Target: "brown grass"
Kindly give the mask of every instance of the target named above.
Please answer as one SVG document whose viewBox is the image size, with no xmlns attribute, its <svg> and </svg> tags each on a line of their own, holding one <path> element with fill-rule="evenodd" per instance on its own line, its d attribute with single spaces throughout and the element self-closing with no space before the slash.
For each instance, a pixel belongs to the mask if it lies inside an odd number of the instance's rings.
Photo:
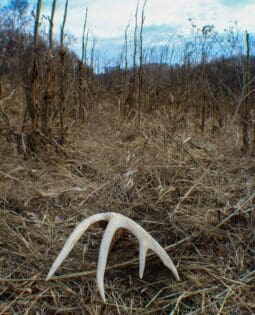
<svg viewBox="0 0 255 315">
<path fill-rule="evenodd" d="M 208 133 L 202 137 L 188 126 L 184 129 L 173 121 L 165 124 L 160 112 L 152 116 L 143 116 L 140 132 L 131 121 L 125 124 L 116 119 L 110 110 L 104 110 L 85 127 L 70 127 L 68 141 L 58 153 L 55 146 L 46 145 L 36 158 L 24 159 L 16 153 L 15 144 L 8 142 L 1 135 L 0 195 L 0 314 L 255 314 L 254 290 L 255 276 L 255 237 L 254 233 L 255 219 L 255 197 L 254 160 L 241 156 L 236 141 L 231 133 L 223 131 L 214 138 Z M 49 269 L 71 231 L 83 218 L 101 211 L 116 211 L 128 216 L 138 222 L 164 246 L 177 265 L 181 280 L 177 282 L 154 254 L 149 253 L 144 277 L 141 281 L 138 276 L 138 243 L 132 236 L 123 235 L 114 246 L 109 258 L 105 281 L 107 304 L 103 303 L 98 292 L 95 279 L 98 251 L 103 229 L 96 225 L 89 230 L 77 244 L 54 278 L 48 282 L 44 281 Z M 136 170 L 133 176 L 133 186 L 128 187 L 126 178 L 122 175 L 128 170 Z"/>
</svg>

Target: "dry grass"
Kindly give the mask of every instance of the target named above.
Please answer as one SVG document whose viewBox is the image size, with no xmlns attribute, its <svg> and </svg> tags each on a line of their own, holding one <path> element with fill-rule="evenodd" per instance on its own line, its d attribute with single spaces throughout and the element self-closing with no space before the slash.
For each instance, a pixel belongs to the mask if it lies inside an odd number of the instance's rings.
<svg viewBox="0 0 255 315">
<path fill-rule="evenodd" d="M 72 127 L 69 132 L 68 141 L 57 154 L 52 146 L 46 146 L 38 157 L 25 160 L 16 154 L 14 144 L 8 143 L 1 136 L 0 196 L 0 314 L 255 314 L 255 251 L 255 197 L 254 160 L 240 155 L 232 136 L 224 132 L 213 138 L 209 134 L 202 137 L 191 130 L 188 125 L 184 130 L 180 127 L 168 128 L 160 114 L 144 117 L 140 132 L 133 123 L 122 124 L 105 110 L 96 119 L 92 119 L 86 128 Z M 87 232 L 58 271 L 58 275 L 46 283 L 45 278 L 51 265 L 71 231 L 83 218 L 101 211 L 117 211 L 137 221 L 165 247 L 177 265 L 181 280 L 177 283 L 155 255 L 149 252 L 143 281 L 138 278 L 138 243 L 132 236 L 123 235 L 115 245 L 109 258 L 105 281 L 107 304 L 103 303 L 97 290 L 95 277 L 98 251 L 103 229 L 96 225 Z M 135 171 L 127 186 L 127 178 L 123 175 L 128 170 Z"/>
</svg>

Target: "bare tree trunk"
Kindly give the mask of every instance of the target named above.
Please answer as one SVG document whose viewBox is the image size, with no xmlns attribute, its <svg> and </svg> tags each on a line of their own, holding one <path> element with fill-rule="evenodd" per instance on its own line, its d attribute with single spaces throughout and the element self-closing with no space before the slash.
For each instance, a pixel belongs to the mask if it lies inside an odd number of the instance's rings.
<svg viewBox="0 0 255 315">
<path fill-rule="evenodd" d="M 135 108 L 137 101 L 137 66 L 136 62 L 137 54 L 137 42 L 138 16 L 138 2 L 137 4 L 135 18 L 134 40 L 133 60 L 133 65 L 132 74 L 130 78 L 129 92 L 125 104 L 126 109 L 125 112 L 126 118 L 131 118 L 135 113 Z"/>
<path fill-rule="evenodd" d="M 38 105 L 36 101 L 36 86 L 38 74 L 38 47 L 39 27 L 39 23 L 41 11 L 42 1 L 38 0 L 37 3 L 37 10 L 35 19 L 34 32 L 33 52 L 31 60 L 31 65 L 28 77 L 28 86 L 26 90 L 26 94 L 27 108 L 29 116 L 31 120 L 31 124 L 30 145 L 30 150 L 34 152 L 36 151 L 36 138 L 38 131 L 38 124 L 39 110 Z"/>
<path fill-rule="evenodd" d="M 56 6 L 56 1 L 58 0 L 53 0 L 52 4 L 51 17 L 49 23 L 50 23 L 49 28 L 49 48 L 47 53 L 46 66 L 46 88 L 44 93 L 43 100 L 41 108 L 41 128 L 43 133 L 47 136 L 49 135 L 50 131 L 50 112 L 53 95 L 52 87 L 53 75 L 52 67 L 53 51 L 53 31 L 55 10 Z"/>
<path fill-rule="evenodd" d="M 249 35 L 247 31 L 246 32 L 245 38 L 246 48 L 246 59 L 244 75 L 243 80 L 243 85 L 245 98 L 241 112 L 242 135 L 243 141 L 242 151 L 247 154 L 249 150 L 249 122 L 251 117 L 250 116 L 250 92 L 249 94 L 250 88 L 250 84 L 249 86 L 250 78 L 250 52 L 249 39 Z"/>
<path fill-rule="evenodd" d="M 128 41 L 127 34 L 129 28 L 129 24 L 128 24 L 125 30 L 125 34 L 124 51 L 124 82 L 122 83 L 126 84 L 127 82 L 127 77 L 128 61 L 128 44 L 127 39 Z"/>
<path fill-rule="evenodd" d="M 148 0 L 145 0 L 142 9 L 141 21 L 140 30 L 140 43 L 139 49 L 140 47 L 139 58 L 139 70 L 138 77 L 139 81 L 138 86 L 138 93 L 137 112 L 137 116 L 138 128 L 140 129 L 141 120 L 141 116 L 142 98 L 143 78 L 143 28 L 145 19 L 144 12 L 147 1 Z"/>
<path fill-rule="evenodd" d="M 87 24 L 88 8 L 86 8 L 83 28 L 82 43 L 82 56 L 81 61 L 78 62 L 78 73 L 79 87 L 77 99 L 78 111 L 77 115 L 76 120 L 81 120 L 82 122 L 85 118 L 86 112 L 86 110 L 84 102 L 86 102 L 85 92 L 85 88 L 86 82 L 85 83 L 86 69 L 87 48 L 88 38 L 88 33 L 86 29 Z"/>
<path fill-rule="evenodd" d="M 251 151 L 252 156 L 255 156 L 255 113 L 253 113 L 253 122 L 252 120 L 253 126 L 253 138 L 252 149 L 252 153 Z"/>
<path fill-rule="evenodd" d="M 65 84 L 66 78 L 65 71 L 65 67 L 66 51 L 64 45 L 64 31 L 66 20 L 68 8 L 68 0 L 66 0 L 65 4 L 65 8 L 62 26 L 61 25 L 60 44 L 60 49 L 59 53 L 60 59 L 60 68 L 61 66 L 60 75 L 60 101 L 59 105 L 60 117 L 60 142 L 63 143 L 64 141 L 64 121 L 65 101 Z"/>
</svg>

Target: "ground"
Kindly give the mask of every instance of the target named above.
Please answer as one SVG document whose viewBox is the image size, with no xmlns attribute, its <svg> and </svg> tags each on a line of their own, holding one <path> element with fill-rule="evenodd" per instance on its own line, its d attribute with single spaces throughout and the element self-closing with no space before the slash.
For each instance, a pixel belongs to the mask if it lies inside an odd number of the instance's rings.
<svg viewBox="0 0 255 315">
<path fill-rule="evenodd" d="M 213 135 L 207 131 L 203 134 L 190 124 L 176 126 L 170 121 L 171 129 L 162 123 L 161 114 L 144 115 L 139 130 L 134 121 L 125 122 L 118 116 L 104 110 L 81 125 L 70 122 L 65 145 L 46 145 L 34 156 L 24 157 L 17 152 L 14 142 L 1 135 L 0 194 L 0 314 L 255 314 L 255 276 L 254 230 L 255 222 L 255 162 L 253 158 L 241 154 L 235 131 L 226 128 Z M 47 273 L 69 234 L 82 219 L 102 211 L 119 212 L 138 222 L 165 248 L 177 266 L 181 281 L 177 283 L 171 273 L 153 253 L 149 252 L 143 280 L 138 277 L 138 244 L 135 238 L 127 233 L 118 237 L 108 259 L 105 281 L 106 303 L 101 300 L 96 283 L 97 256 L 104 227 L 95 225 L 87 231 L 51 280 L 45 281 Z M 133 174 L 129 177 L 125 176 L 129 170 Z"/>
</svg>

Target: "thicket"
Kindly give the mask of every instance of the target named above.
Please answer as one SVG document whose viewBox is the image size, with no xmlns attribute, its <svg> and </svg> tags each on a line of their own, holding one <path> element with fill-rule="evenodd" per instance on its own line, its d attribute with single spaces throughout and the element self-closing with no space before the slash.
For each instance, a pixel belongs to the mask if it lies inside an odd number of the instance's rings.
<svg viewBox="0 0 255 315">
<path fill-rule="evenodd" d="M 34 153 L 44 144 L 60 145 L 65 142 L 66 131 L 71 123 L 88 123 L 91 114 L 101 110 L 100 103 L 107 100 L 118 110 L 120 119 L 127 120 L 134 119 L 138 130 L 143 114 L 158 111 L 166 113 L 165 117 L 175 117 L 176 125 L 181 122 L 183 127 L 190 123 L 202 133 L 209 130 L 213 135 L 222 130 L 235 128 L 242 139 L 242 152 L 255 154 L 254 80 L 255 76 L 255 59 L 252 55 L 250 34 L 241 35 L 232 27 L 223 34 L 217 34 L 212 25 L 207 25 L 200 29 L 193 23 L 191 37 L 177 49 L 173 44 L 162 47 L 144 47 L 143 40 L 146 0 L 141 8 L 137 7 L 132 35 L 132 50 L 130 47 L 129 24 L 125 30 L 123 50 L 115 66 L 98 71 L 94 44 L 88 52 L 89 33 L 87 25 L 88 9 L 85 10 L 81 48 L 83 53 L 81 59 L 68 48 L 65 42 L 65 23 L 68 12 L 68 0 L 66 0 L 59 41 L 53 41 L 54 17 L 57 1 L 52 1 L 51 17 L 42 17 L 41 10 L 42 1 L 38 0 L 35 12 L 30 17 L 28 1 L 10 1 L 8 5 L 1 8 L 0 41 L 0 73 L 1 131 L 16 141 L 20 152 L 25 154 Z M 21 100 L 22 111 L 19 128 L 12 125 L 10 116 L 4 108 L 12 106 L 11 100 L 16 96 Z M 41 22 L 48 23 L 48 32 L 40 31 Z M 30 31 L 34 24 L 34 32 Z M 239 46 L 243 40 L 243 48 Z"/>
</svg>

